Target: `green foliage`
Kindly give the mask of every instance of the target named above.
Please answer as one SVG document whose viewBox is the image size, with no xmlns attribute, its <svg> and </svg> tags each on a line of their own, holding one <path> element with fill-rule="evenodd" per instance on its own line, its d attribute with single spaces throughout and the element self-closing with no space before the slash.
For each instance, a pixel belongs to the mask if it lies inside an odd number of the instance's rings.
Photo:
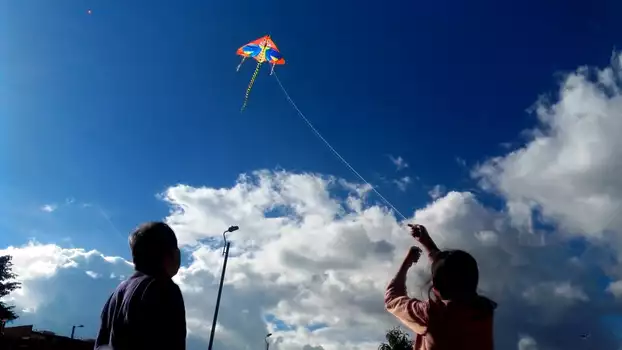
<svg viewBox="0 0 622 350">
<path fill-rule="evenodd" d="M 13 265 L 12 262 L 12 256 L 8 255 L 0 256 L 0 299 L 8 295 L 13 291 L 21 287 L 20 283 L 15 281 L 16 275 L 12 270 Z M 18 315 L 14 311 L 14 306 L 8 305 L 1 301 L 0 302 L 0 320 L 4 320 L 11 321 L 17 319 Z"/>
<path fill-rule="evenodd" d="M 402 331 L 399 327 L 395 327 L 387 332 L 385 337 L 387 341 L 386 343 L 382 343 L 378 348 L 378 350 L 412 350 L 413 346 L 413 342 L 408 334 Z"/>
</svg>

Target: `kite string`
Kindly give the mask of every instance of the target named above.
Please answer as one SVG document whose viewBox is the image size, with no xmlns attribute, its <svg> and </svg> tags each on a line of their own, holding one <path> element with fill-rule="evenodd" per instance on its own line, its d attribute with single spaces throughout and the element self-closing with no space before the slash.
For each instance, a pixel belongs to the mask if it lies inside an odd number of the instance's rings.
<svg viewBox="0 0 622 350">
<path fill-rule="evenodd" d="M 276 72 L 272 75 L 274 75 L 281 89 L 291 105 L 292 105 L 299 115 L 311 129 L 319 139 L 323 141 L 324 143 L 343 164 L 347 167 L 362 181 L 370 187 L 373 192 L 381 198 L 383 202 L 396 212 L 404 220 L 406 220 L 406 217 L 372 185 L 358 172 L 354 168 L 321 134 L 313 125 L 307 117 L 305 116 L 292 99 L 283 85 L 280 80 Z"/>
</svg>

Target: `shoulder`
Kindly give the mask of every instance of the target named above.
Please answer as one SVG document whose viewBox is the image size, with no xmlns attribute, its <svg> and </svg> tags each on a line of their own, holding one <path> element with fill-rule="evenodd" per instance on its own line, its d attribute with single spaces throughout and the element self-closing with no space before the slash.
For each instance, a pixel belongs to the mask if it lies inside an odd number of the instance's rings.
<svg viewBox="0 0 622 350">
<path fill-rule="evenodd" d="M 151 277 L 149 280 L 145 281 L 146 283 L 145 288 L 143 294 L 143 299 L 149 301 L 155 301 L 159 302 L 166 301 L 183 301 L 181 291 L 178 285 L 169 279 L 160 279 Z"/>
</svg>

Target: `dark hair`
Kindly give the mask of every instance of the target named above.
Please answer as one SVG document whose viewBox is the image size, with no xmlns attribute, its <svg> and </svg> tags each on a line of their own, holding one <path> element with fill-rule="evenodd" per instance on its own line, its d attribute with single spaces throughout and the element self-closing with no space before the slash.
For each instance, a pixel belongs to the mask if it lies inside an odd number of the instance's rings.
<svg viewBox="0 0 622 350">
<path fill-rule="evenodd" d="M 172 229 L 166 224 L 162 222 L 149 222 L 141 225 L 134 231 L 130 234 L 129 241 L 133 260 L 136 270 L 147 273 L 161 273 L 162 265 L 164 259 L 169 256 L 178 248 L 176 235 Z"/>
<path fill-rule="evenodd" d="M 467 252 L 460 250 L 448 250 L 439 252 L 435 258 L 432 267 L 432 281 L 433 285 L 440 295 L 442 299 L 446 300 L 465 299 L 469 299 L 477 294 L 477 287 L 479 279 L 479 273 L 476 260 Z"/>
<path fill-rule="evenodd" d="M 477 309 L 487 314 L 492 312 L 497 307 L 496 303 L 488 298 L 478 295 L 477 290 L 479 279 L 479 272 L 477 263 L 473 256 L 466 252 L 461 250 L 446 250 L 438 253 L 435 257 L 432 266 L 432 285 L 437 290 L 440 295 L 441 299 L 446 300 L 466 302 L 471 304 Z"/>
</svg>

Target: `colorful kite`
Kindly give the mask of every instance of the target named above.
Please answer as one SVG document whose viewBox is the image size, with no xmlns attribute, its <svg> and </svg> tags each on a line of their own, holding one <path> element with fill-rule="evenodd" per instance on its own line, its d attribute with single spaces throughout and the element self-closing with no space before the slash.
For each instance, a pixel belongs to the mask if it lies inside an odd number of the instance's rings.
<svg viewBox="0 0 622 350">
<path fill-rule="evenodd" d="M 261 65 L 265 62 L 272 64 L 271 71 L 271 75 L 273 74 L 275 66 L 285 64 L 285 60 L 279 51 L 276 45 L 268 34 L 241 47 L 237 51 L 237 55 L 242 56 L 242 60 L 235 71 L 238 71 L 246 59 L 250 57 L 254 59 L 258 62 L 247 89 L 243 105 L 240 111 L 243 111 L 247 104 L 250 92 L 260 69 Z"/>
</svg>

